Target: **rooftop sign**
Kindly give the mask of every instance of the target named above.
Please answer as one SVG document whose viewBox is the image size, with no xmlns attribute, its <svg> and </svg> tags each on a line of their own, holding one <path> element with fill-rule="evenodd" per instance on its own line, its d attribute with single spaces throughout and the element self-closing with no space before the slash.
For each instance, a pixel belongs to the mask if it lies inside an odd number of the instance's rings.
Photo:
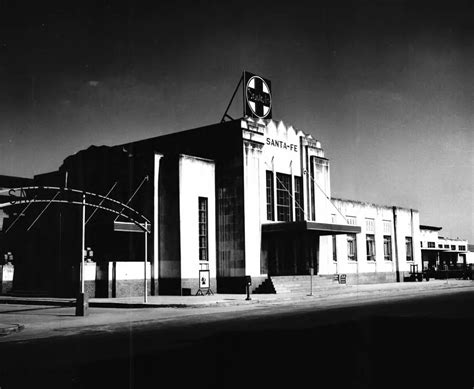
<svg viewBox="0 0 474 389">
<path fill-rule="evenodd" d="M 271 86 L 271 82 L 261 77 L 245 71 L 243 76 L 244 80 L 244 116 L 263 119 L 265 118 L 270 119 L 272 116 L 272 105 Z"/>
</svg>

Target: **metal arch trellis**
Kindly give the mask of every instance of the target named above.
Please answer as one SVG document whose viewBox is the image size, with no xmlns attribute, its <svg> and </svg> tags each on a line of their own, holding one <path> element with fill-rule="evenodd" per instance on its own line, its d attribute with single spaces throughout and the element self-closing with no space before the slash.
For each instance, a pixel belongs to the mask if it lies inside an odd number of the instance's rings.
<svg viewBox="0 0 474 389">
<path fill-rule="evenodd" d="M 138 227 L 144 232 L 145 236 L 144 277 L 144 302 L 147 303 L 147 235 L 151 233 L 151 223 L 145 216 L 129 206 L 128 205 L 131 199 L 125 204 L 108 196 L 116 185 L 115 183 L 106 196 L 100 195 L 92 192 L 64 187 L 44 186 L 33 186 L 12 188 L 0 190 L 0 197 L 3 193 L 7 193 L 7 197 L 14 198 L 0 204 L 0 209 L 21 204 L 28 204 L 20 213 L 18 217 L 33 203 L 48 203 L 29 227 L 30 229 L 52 203 L 82 205 L 82 218 L 81 271 L 80 275 L 81 291 L 82 297 L 84 294 L 84 267 L 85 225 L 97 209 L 108 211 L 117 215 L 116 221 L 121 216 L 127 219 Z M 67 192 L 81 195 L 83 201 L 56 199 L 58 195 Z M 39 193 L 35 193 L 43 190 L 50 191 L 56 191 L 53 197 L 48 199 L 38 198 Z M 85 210 L 86 206 L 96 208 L 87 221 L 85 220 Z M 102 205 L 105 200 L 115 205 L 122 207 L 120 211 Z M 101 199 L 100 204 L 88 203 L 86 202 L 86 196 Z M 84 312 L 76 308 L 76 315 L 84 316 Z M 145 177 L 140 186 L 135 192 L 132 197 L 134 196 L 143 183 L 149 177 Z M 27 192 L 31 192 L 35 195 L 28 199 Z M 126 210 L 131 212 L 133 216 L 122 213 Z M 16 196 L 18 191 L 21 196 Z"/>
<path fill-rule="evenodd" d="M 0 204 L 0 209 L 7 207 L 21 204 L 42 203 L 58 203 L 90 206 L 97 209 L 101 209 L 116 214 L 118 217 L 123 216 L 145 232 L 150 233 L 150 232 L 143 224 L 151 225 L 151 222 L 143 215 L 126 204 L 112 198 L 91 192 L 84 191 L 65 187 L 41 186 L 29 186 L 27 187 L 19 187 L 0 190 L 0 196 L 2 193 L 6 193 L 15 199 L 13 199 Z M 102 200 L 101 204 L 95 204 L 90 202 L 86 203 L 81 201 L 56 199 L 57 195 L 64 192 L 68 192 L 97 198 Z M 54 197 L 50 199 L 38 199 L 36 195 L 32 198 L 26 198 L 27 191 L 42 191 L 40 190 L 57 191 Z M 122 207 L 121 212 L 105 206 L 102 206 L 103 201 L 107 201 Z M 131 212 L 133 216 L 130 216 L 124 213 L 125 209 Z M 16 193 L 24 194 L 24 197 L 17 196 Z"/>
<path fill-rule="evenodd" d="M 22 204 L 41 203 L 51 203 L 49 202 L 55 203 L 66 204 L 83 205 L 92 207 L 110 212 L 115 214 L 119 216 L 122 216 L 129 220 L 136 225 L 145 232 L 145 227 L 138 221 L 132 218 L 125 214 L 119 212 L 110 208 L 102 206 L 97 204 L 77 201 L 61 200 L 51 199 L 53 200 L 39 199 L 33 199 L 29 200 L 19 200 L 12 203 L 1 203 L 0 208 L 5 208 L 6 206 L 10 206 Z M 146 229 L 146 233 L 150 233 L 150 229 Z"/>
</svg>

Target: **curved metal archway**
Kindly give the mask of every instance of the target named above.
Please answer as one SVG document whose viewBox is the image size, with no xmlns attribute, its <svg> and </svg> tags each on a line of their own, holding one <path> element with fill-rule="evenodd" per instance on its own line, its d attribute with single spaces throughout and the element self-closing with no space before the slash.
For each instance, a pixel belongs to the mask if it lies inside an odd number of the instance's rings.
<svg viewBox="0 0 474 389">
<path fill-rule="evenodd" d="M 0 204 L 0 209 L 7 207 L 21 204 L 40 203 L 60 203 L 67 204 L 82 205 L 104 210 L 124 217 L 145 232 L 151 232 L 144 228 L 145 224 L 151 225 L 151 222 L 145 216 L 129 206 L 119 201 L 103 195 L 71 188 L 47 186 L 30 186 L 26 187 L 22 187 L 0 190 L 0 195 L 7 192 L 7 197 L 13 198 L 11 200 Z M 65 192 L 68 193 L 81 195 L 83 197 L 88 196 L 102 200 L 100 204 L 75 200 L 61 200 L 55 199 L 58 195 Z M 51 198 L 42 199 L 38 197 L 38 193 L 30 198 L 26 194 L 33 194 L 40 191 L 56 191 L 56 194 Z M 102 201 L 106 201 L 123 208 L 119 211 L 109 207 L 102 206 Z M 124 213 L 125 210 L 129 211 L 134 216 L 130 216 Z"/>
<path fill-rule="evenodd" d="M 147 237 L 151 232 L 151 223 L 145 216 L 126 204 L 112 198 L 95 193 L 66 187 L 42 186 L 27 186 L 0 190 L 0 196 L 6 197 L 7 201 L 0 204 L 0 209 L 17 205 L 26 204 L 26 206 L 8 228 L 10 229 L 31 204 L 38 203 L 47 203 L 46 207 L 44 208 L 28 229 L 28 231 L 52 203 L 79 205 L 82 206 L 82 235 L 81 272 L 80 276 L 81 290 L 81 294 L 84 295 L 84 281 L 85 231 L 85 226 L 87 222 L 85 218 L 85 208 L 90 207 L 103 210 L 117 215 L 115 221 L 121 216 L 138 227 L 145 235 L 144 277 L 144 302 L 147 303 Z M 81 197 L 74 199 L 57 199 L 58 196 L 65 193 L 69 195 L 77 195 Z M 85 202 L 87 197 L 100 200 L 98 204 L 91 202 Z M 55 191 L 56 192 L 51 198 L 43 198 L 45 193 L 50 194 Z M 106 201 L 110 203 L 105 206 L 101 205 Z M 120 211 L 111 207 L 121 207 Z M 5 193 L 8 195 L 1 195 Z"/>
</svg>

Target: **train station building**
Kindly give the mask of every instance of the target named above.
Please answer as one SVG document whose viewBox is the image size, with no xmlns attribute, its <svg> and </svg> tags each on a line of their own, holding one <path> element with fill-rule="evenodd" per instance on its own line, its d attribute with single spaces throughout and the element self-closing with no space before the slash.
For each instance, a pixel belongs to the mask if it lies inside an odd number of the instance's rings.
<svg viewBox="0 0 474 389">
<path fill-rule="evenodd" d="M 271 92 L 268 81 L 256 76 L 246 76 L 243 87 L 246 105 L 243 117 L 203 127 L 115 146 L 93 146 L 66 158 L 57 171 L 36 176 L 33 182 L 40 186 L 68 187 L 109 196 L 138 210 L 151 222 L 145 243 L 143 234 L 130 232 L 118 216 L 87 208 L 87 217 L 92 216 L 85 227 L 85 245 L 87 260 L 82 274 L 91 297 L 139 295 L 143 292 L 143 267 L 145 254 L 149 294 L 196 294 L 202 285 L 218 293 L 244 292 L 246 276 L 252 276 L 252 290 L 273 277 L 315 274 L 321 278 L 344 274 L 348 283 L 401 282 L 413 263 L 422 266 L 419 212 L 413 209 L 332 198 L 330 164 L 322 143 L 304 130 L 271 118 Z M 34 217 L 26 215 L 16 226 L 16 244 L 10 243 L 17 254 L 15 266 L 16 289 L 38 289 L 54 295 L 73 295 L 78 283 L 81 217 L 78 208 L 54 203 L 25 237 L 24 231 Z M 11 207 L 5 225 L 12 221 L 16 207 Z"/>
</svg>

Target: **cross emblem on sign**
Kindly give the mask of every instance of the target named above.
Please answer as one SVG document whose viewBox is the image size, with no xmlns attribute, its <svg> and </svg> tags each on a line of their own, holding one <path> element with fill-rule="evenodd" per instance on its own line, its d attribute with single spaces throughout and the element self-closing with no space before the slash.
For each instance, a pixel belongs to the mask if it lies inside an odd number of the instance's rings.
<svg viewBox="0 0 474 389">
<path fill-rule="evenodd" d="M 246 87 L 246 96 L 247 104 L 251 111 L 253 115 L 259 118 L 264 118 L 268 116 L 271 111 L 271 105 L 272 105 L 270 89 L 266 82 L 261 77 L 257 76 L 252 76 L 248 81 Z"/>
</svg>

